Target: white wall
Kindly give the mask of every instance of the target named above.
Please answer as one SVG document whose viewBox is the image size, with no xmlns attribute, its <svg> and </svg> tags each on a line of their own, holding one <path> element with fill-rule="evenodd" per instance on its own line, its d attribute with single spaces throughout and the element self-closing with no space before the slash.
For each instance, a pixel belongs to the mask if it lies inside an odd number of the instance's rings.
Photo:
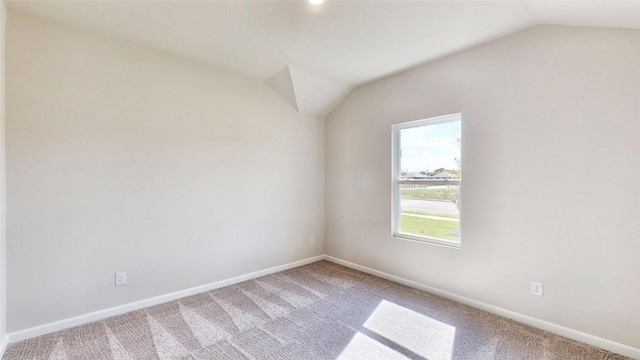
<svg viewBox="0 0 640 360">
<path fill-rule="evenodd" d="M 7 30 L 7 106 L 8 326 L 10 332 L 283 264 L 324 253 L 324 126 L 322 120 L 300 116 L 269 87 L 261 82 L 137 46 L 9 11 Z M 114 287 L 114 272 L 127 271 L 128 285 Z M 316 236 L 316 247 L 308 246 L 308 237 Z"/>
<path fill-rule="evenodd" d="M 5 141 L 5 74 L 4 70 L 5 58 L 5 36 L 6 14 L 6 6 L 4 1 L 0 1 L 0 343 L 3 341 L 6 333 L 6 235 L 6 183 L 5 168 L 6 158 L 5 154 L 6 150 Z M 0 346 L 0 353 L 2 353 L 1 344 Z"/>
<path fill-rule="evenodd" d="M 628 30 L 539 26 L 355 89 L 327 119 L 326 126 L 326 254 L 497 306 L 634 347 L 640 349 L 640 206 L 640 46 L 640 31 Z M 460 250 L 391 238 L 390 157 L 391 124 L 458 112 L 463 113 L 463 170 L 462 246 Z M 530 296 L 530 281 L 542 281 L 545 286 L 544 298 Z"/>
</svg>

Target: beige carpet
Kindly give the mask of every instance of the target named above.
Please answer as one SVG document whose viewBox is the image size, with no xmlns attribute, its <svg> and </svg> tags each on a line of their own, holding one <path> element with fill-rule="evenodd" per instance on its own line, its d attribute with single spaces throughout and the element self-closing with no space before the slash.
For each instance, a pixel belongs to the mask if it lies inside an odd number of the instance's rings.
<svg viewBox="0 0 640 360">
<path fill-rule="evenodd" d="M 322 261 L 316 263 L 223 288 L 10 345 L 3 359 L 230 359 L 484 359 L 626 359 L 620 356 L 536 329 L 442 298 L 328 262 Z"/>
</svg>

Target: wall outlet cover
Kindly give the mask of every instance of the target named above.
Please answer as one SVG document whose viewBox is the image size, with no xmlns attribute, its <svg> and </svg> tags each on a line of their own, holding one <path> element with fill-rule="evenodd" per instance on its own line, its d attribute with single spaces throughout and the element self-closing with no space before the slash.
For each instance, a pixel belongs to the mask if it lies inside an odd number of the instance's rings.
<svg viewBox="0 0 640 360">
<path fill-rule="evenodd" d="M 531 295 L 542 297 L 543 295 L 543 284 L 538 282 L 531 282 Z"/>
<path fill-rule="evenodd" d="M 116 272 L 115 281 L 115 285 L 117 286 L 126 284 L 126 272 Z"/>
</svg>

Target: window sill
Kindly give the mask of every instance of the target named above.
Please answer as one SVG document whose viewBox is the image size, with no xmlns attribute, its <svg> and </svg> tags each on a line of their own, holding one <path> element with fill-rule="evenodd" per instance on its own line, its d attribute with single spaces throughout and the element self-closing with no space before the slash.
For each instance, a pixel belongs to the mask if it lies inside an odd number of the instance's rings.
<svg viewBox="0 0 640 360">
<path fill-rule="evenodd" d="M 395 239 L 416 242 L 424 244 L 434 245 L 444 247 L 456 249 L 461 249 L 461 241 L 450 241 L 432 238 L 415 236 L 409 235 L 407 234 L 395 233 L 391 236 Z"/>
</svg>

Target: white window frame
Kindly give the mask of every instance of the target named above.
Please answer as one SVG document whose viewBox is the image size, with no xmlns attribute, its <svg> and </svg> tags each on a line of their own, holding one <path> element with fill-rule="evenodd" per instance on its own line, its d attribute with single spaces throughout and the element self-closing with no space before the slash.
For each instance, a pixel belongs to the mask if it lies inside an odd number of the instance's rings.
<svg viewBox="0 0 640 360">
<path fill-rule="evenodd" d="M 455 121 L 460 121 L 462 127 L 462 113 L 458 113 L 448 115 L 394 124 L 392 126 L 392 169 L 391 173 L 392 177 L 391 181 L 392 185 L 392 238 L 415 241 L 439 245 L 456 248 L 460 248 L 462 243 L 461 228 L 462 220 L 461 211 L 459 216 L 459 236 L 457 241 L 452 241 L 448 240 L 402 233 L 400 232 L 401 216 L 401 210 L 400 205 L 401 199 L 400 188 L 402 184 L 453 185 L 458 185 L 458 199 L 457 206 L 461 210 L 462 192 L 462 179 L 440 180 L 435 179 L 415 180 L 401 180 L 401 147 L 400 131 L 406 129 L 420 127 Z"/>
</svg>

